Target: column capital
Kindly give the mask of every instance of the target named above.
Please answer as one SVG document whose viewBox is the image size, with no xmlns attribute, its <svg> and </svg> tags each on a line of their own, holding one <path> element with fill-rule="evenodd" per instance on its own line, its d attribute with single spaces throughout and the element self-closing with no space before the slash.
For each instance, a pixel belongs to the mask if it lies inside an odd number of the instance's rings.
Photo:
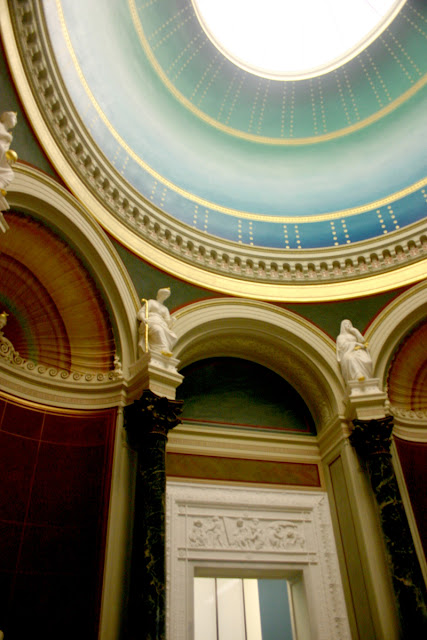
<svg viewBox="0 0 427 640">
<path fill-rule="evenodd" d="M 390 455 L 391 438 L 393 426 L 393 416 L 387 416 L 382 418 L 366 420 L 354 419 L 353 422 L 354 428 L 349 438 L 350 442 L 362 459 L 366 459 L 372 456 L 380 454 Z"/>
<path fill-rule="evenodd" d="M 161 397 L 147 389 L 142 393 L 141 397 L 125 408 L 125 427 L 128 433 L 129 443 L 134 449 L 138 450 L 143 443 L 147 435 L 152 434 L 157 434 L 167 439 L 168 432 L 182 422 L 179 417 L 182 412 L 183 401 L 177 400 L 172 400 L 165 397 Z"/>
</svg>

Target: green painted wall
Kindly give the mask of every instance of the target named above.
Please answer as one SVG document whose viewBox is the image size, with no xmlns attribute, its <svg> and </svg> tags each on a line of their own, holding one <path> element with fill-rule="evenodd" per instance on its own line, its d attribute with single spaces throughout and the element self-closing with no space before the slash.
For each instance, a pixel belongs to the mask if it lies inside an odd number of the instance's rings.
<svg viewBox="0 0 427 640">
<path fill-rule="evenodd" d="M 20 160 L 38 168 L 55 178 L 60 179 L 40 146 L 22 107 L 19 97 L 15 89 L 9 69 L 6 60 L 6 56 L 3 45 L 0 39 L 0 112 L 7 111 L 15 111 L 18 115 L 18 123 L 12 133 L 14 138 L 12 147 L 17 153 Z"/>
<path fill-rule="evenodd" d="M 315 433 L 314 423 L 306 405 L 294 388 L 269 369 L 250 361 L 237 358 L 224 357 L 207 359 L 185 367 L 181 372 L 184 376 L 184 380 L 177 390 L 177 398 L 184 400 L 183 419 L 237 427 L 297 432 L 309 435 Z"/>
</svg>

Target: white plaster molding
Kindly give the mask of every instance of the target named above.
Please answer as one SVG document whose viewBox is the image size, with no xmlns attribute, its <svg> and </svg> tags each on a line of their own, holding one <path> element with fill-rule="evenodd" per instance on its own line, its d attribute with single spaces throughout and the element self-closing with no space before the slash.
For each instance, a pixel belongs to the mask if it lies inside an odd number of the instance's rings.
<svg viewBox="0 0 427 640">
<path fill-rule="evenodd" d="M 235 569 L 237 577 L 239 571 L 254 570 L 261 574 L 295 572 L 302 574 L 305 586 L 312 638 L 318 640 L 342 640 L 351 639 L 339 570 L 327 496 L 321 493 L 260 489 L 251 490 L 227 486 L 186 484 L 167 482 L 167 575 L 168 595 L 167 636 L 169 640 L 192 640 L 192 587 L 194 572 L 199 567 L 212 567 L 218 576 L 221 567 L 226 570 Z"/>
<path fill-rule="evenodd" d="M 115 375 L 114 371 L 99 375 L 101 379 L 95 374 L 76 374 L 58 371 L 52 368 L 48 369 L 39 365 L 34 365 L 34 370 L 14 366 L 0 358 L 0 388 L 6 393 L 29 401 L 36 402 L 44 405 L 77 409 L 98 409 L 118 406 L 127 396 L 127 384 L 123 378 Z"/>
<path fill-rule="evenodd" d="M 208 425 L 189 424 L 184 420 L 182 424 L 173 429 L 168 435 L 167 451 L 173 453 L 232 457 L 248 459 L 309 463 L 320 463 L 318 436 L 289 434 L 285 432 L 264 432 L 253 430 L 234 429 L 231 431 L 229 427 L 212 427 Z"/>
<path fill-rule="evenodd" d="M 366 332 L 365 337 L 370 343 L 370 351 L 374 365 L 374 375 L 379 378 L 381 382 L 385 384 L 389 366 L 394 352 L 401 340 L 406 335 L 419 323 L 427 318 L 427 279 L 412 287 L 390 302 L 374 320 Z"/>
<path fill-rule="evenodd" d="M 387 398 L 387 394 L 379 389 L 379 379 L 375 378 L 373 379 L 367 379 L 363 381 L 348 381 L 350 392 L 347 403 L 347 416 L 350 421 L 355 418 L 363 420 L 376 419 L 384 417 L 388 411 Z"/>
<path fill-rule="evenodd" d="M 128 383 L 130 391 L 129 396 L 129 401 L 139 398 L 144 389 L 149 389 L 154 393 L 162 397 L 166 397 L 170 399 L 175 399 L 176 395 L 176 388 L 181 384 L 183 377 L 178 371 L 179 360 L 175 358 L 163 355 L 162 353 L 149 352 L 144 354 L 135 362 L 129 368 L 129 376 Z"/>
<path fill-rule="evenodd" d="M 378 378 L 370 378 L 363 380 L 352 380 L 348 381 L 348 385 L 350 393 L 350 397 L 360 397 L 371 396 L 384 393 L 380 389 L 380 382 Z"/>
<path fill-rule="evenodd" d="M 176 388 L 182 381 L 183 376 L 177 372 L 174 363 L 169 363 L 171 370 L 151 363 L 149 355 L 145 363 L 143 358 L 132 365 L 125 374 L 114 370 L 99 374 L 63 371 L 26 361 L 14 352 L 12 361 L 8 361 L 8 354 L 3 355 L 0 350 L 0 388 L 5 392 L 24 399 L 47 405 L 71 408 L 104 408 L 128 404 L 140 396 L 144 389 L 149 389 L 158 395 L 174 399 Z"/>
<path fill-rule="evenodd" d="M 118 366 L 110 371 L 94 373 L 92 372 L 66 370 L 39 364 L 21 357 L 8 339 L 4 337 L 0 330 L 0 357 L 3 365 L 6 364 L 11 367 L 30 372 L 36 376 L 42 378 L 46 378 L 50 380 L 57 378 L 63 381 L 68 380 L 94 384 L 95 383 L 106 382 L 123 378 L 122 368 Z"/>
<path fill-rule="evenodd" d="M 393 435 L 401 439 L 413 442 L 418 442 L 423 443 L 427 442 L 427 411 L 423 410 L 414 410 L 398 407 L 393 405 L 389 405 L 389 412 L 393 415 L 394 419 Z"/>
<path fill-rule="evenodd" d="M 427 443 L 427 419 L 421 420 L 414 420 L 410 418 L 404 419 L 400 417 L 398 418 L 395 417 L 393 431 L 394 436 L 400 439 L 412 442 Z"/>
<path fill-rule="evenodd" d="M 342 447 L 347 440 L 351 432 L 351 428 L 348 420 L 342 415 L 338 415 L 324 427 L 318 435 L 317 438 L 319 445 L 319 451 L 323 462 L 329 464 L 330 460 L 338 455 Z"/>
<path fill-rule="evenodd" d="M 343 256 L 343 247 L 317 250 L 286 251 L 286 261 L 281 250 L 245 246 L 211 237 L 171 218 L 152 206 L 109 166 L 103 155 L 90 139 L 70 99 L 58 77 L 43 19 L 43 4 L 34 0 L 21 0 L 15 7 L 2 0 L 2 31 L 6 50 L 22 102 L 53 164 L 59 173 L 105 228 L 137 254 L 159 267 L 196 284 L 234 295 L 241 292 L 248 297 L 258 297 L 269 300 L 310 301 L 348 298 L 357 295 L 370 294 L 420 280 L 425 272 L 427 245 L 424 220 L 381 237 L 347 246 Z"/>
<path fill-rule="evenodd" d="M 393 415 L 400 420 L 408 421 L 408 423 L 417 424 L 421 426 L 427 424 L 427 410 L 415 410 L 403 408 L 392 405 L 389 406 L 390 410 Z"/>
</svg>

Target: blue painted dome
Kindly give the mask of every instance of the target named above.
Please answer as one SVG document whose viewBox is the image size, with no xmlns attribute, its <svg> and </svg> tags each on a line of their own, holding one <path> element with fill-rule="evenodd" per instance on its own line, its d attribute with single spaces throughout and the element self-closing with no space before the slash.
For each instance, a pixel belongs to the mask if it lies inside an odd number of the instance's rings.
<svg viewBox="0 0 427 640">
<path fill-rule="evenodd" d="M 202 30 L 190 0 L 145 2 L 110 0 L 108 12 L 101 1 L 69 2 L 45 7 L 51 39 L 63 79 L 87 130 L 114 168 L 153 205 L 175 219 L 206 234 L 237 243 L 267 248 L 306 249 L 341 246 L 387 234 L 423 218 L 426 212 L 425 187 L 427 170 L 427 121 L 425 113 L 427 58 L 427 22 L 421 6 L 409 2 L 388 28 L 369 48 L 341 68 L 314 79 L 287 82 L 260 78 L 235 66 L 217 50 Z"/>
</svg>

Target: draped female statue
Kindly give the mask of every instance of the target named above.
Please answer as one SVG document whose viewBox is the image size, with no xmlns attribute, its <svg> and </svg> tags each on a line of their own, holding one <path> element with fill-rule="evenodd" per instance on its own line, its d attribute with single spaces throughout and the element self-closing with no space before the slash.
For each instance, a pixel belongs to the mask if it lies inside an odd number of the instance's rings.
<svg viewBox="0 0 427 640">
<path fill-rule="evenodd" d="M 172 331 L 173 321 L 167 308 L 162 302 L 170 296 L 170 287 L 158 289 L 156 300 L 150 299 L 143 304 L 138 313 L 137 318 L 140 322 L 139 329 L 139 340 L 138 344 L 142 352 L 149 350 L 156 351 L 168 356 L 172 356 L 172 349 L 177 339 L 176 334 Z"/>
<path fill-rule="evenodd" d="M 373 370 L 371 357 L 367 349 L 367 344 L 362 335 L 352 324 L 350 320 L 346 319 L 341 322 L 341 330 L 336 342 L 337 356 L 337 360 L 340 366 L 343 377 L 346 382 L 353 380 L 363 381 L 368 378 L 372 378 L 372 372 Z"/>
<path fill-rule="evenodd" d="M 4 211 L 10 208 L 5 197 L 7 193 L 7 188 L 14 178 L 14 173 L 11 167 L 17 160 L 17 153 L 9 148 L 13 139 L 10 130 L 15 127 L 17 120 L 17 116 L 15 112 L 3 112 L 0 116 L 0 210 Z"/>
</svg>

